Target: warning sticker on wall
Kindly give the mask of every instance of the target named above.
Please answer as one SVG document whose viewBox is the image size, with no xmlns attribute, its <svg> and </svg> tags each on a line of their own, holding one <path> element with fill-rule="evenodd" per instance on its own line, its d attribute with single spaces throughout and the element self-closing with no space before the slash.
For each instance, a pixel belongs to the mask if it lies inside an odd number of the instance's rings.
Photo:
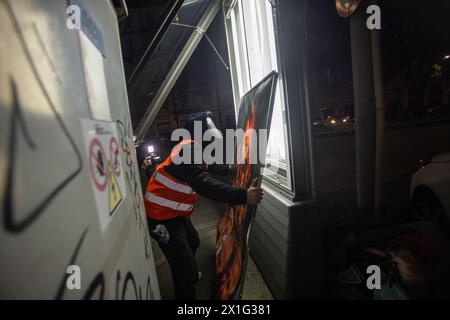
<svg viewBox="0 0 450 320">
<path fill-rule="evenodd" d="M 126 189 L 121 159 L 121 150 L 118 143 L 117 133 L 117 129 L 114 123 L 100 121 L 82 120 L 83 131 L 85 136 L 86 153 L 87 157 L 86 166 L 88 167 L 92 188 L 96 203 L 101 228 L 104 233 L 114 214 L 126 195 Z"/>
</svg>

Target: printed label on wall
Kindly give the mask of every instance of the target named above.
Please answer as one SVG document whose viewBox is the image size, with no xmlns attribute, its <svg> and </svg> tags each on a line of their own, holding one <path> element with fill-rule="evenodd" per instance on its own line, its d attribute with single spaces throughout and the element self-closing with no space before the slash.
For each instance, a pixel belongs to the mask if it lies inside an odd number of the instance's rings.
<svg viewBox="0 0 450 320">
<path fill-rule="evenodd" d="M 88 120 L 82 120 L 86 149 L 86 164 L 88 168 L 100 223 L 103 233 L 112 219 L 116 210 L 126 196 L 126 189 L 120 153 L 122 153 L 118 143 L 117 133 L 117 129 L 114 123 Z"/>
</svg>

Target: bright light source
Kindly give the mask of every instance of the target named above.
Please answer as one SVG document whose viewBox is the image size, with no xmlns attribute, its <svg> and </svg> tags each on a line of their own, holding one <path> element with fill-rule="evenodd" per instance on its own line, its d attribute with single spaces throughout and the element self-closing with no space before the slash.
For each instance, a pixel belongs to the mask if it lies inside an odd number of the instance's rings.
<svg viewBox="0 0 450 320">
<path fill-rule="evenodd" d="M 444 56 L 445 61 L 446 60 L 450 59 L 450 55 L 445 55 L 447 56 Z"/>
<path fill-rule="evenodd" d="M 347 119 L 343 119 L 343 122 L 346 123 L 347 121 Z"/>
<path fill-rule="evenodd" d="M 154 151 L 154 147 L 152 146 L 148 146 L 148 151 L 149 153 L 153 153 Z"/>
<path fill-rule="evenodd" d="M 336 124 L 336 120 L 332 119 L 334 120 L 331 120 L 332 125 L 333 124 Z"/>
</svg>

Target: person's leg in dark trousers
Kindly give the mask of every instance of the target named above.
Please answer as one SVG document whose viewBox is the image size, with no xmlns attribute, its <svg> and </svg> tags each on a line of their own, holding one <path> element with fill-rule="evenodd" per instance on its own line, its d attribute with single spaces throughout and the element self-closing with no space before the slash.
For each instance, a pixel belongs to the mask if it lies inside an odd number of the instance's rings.
<svg viewBox="0 0 450 320">
<path fill-rule="evenodd" d="M 175 218 L 162 221 L 149 220 L 149 226 L 152 231 L 157 224 L 165 225 L 169 233 L 169 244 L 159 244 L 171 268 L 176 300 L 180 300 L 195 299 L 195 286 L 198 280 L 198 270 L 195 258 L 195 252 L 199 245 L 198 235 L 189 219 L 181 218 Z"/>
<path fill-rule="evenodd" d="M 188 243 L 195 257 L 195 255 L 197 250 L 199 246 L 200 242 L 199 236 L 195 228 L 192 223 L 190 218 L 186 218 L 186 232 Z"/>
</svg>

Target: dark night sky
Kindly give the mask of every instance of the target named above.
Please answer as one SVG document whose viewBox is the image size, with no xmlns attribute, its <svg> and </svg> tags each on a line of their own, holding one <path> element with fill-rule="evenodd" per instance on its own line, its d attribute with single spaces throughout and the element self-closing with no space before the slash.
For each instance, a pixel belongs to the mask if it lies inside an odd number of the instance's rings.
<svg viewBox="0 0 450 320">
<path fill-rule="evenodd" d="M 391 79 L 403 76 L 412 77 L 409 73 L 404 72 L 412 62 L 418 64 L 422 70 L 427 68 L 430 64 L 441 63 L 444 54 L 450 53 L 450 1 L 446 0 L 421 1 L 417 0 L 380 0 L 382 30 L 381 31 L 385 84 Z M 334 0 L 307 0 L 309 45 L 310 50 L 309 54 L 312 78 L 320 82 L 325 71 L 329 69 L 341 69 L 350 74 L 351 81 L 351 50 L 349 24 L 349 18 L 342 18 L 337 14 Z M 206 40 L 202 40 L 200 44 L 177 83 L 171 95 L 179 95 L 181 90 L 194 81 L 198 82 L 196 91 L 205 96 L 205 101 L 212 95 L 219 96 L 220 103 L 225 105 L 232 104 L 232 95 L 230 81 L 230 76 Z M 145 39 L 156 29 L 166 1 L 155 2 L 149 7 L 148 2 L 139 0 L 133 0 L 128 3 L 136 8 L 150 8 L 151 23 L 144 17 L 139 17 L 145 28 Z M 225 60 L 228 61 L 222 13 L 219 13 L 207 33 Z M 130 62 L 139 56 L 143 37 L 140 41 L 133 43 L 135 49 L 128 58 Z M 213 79 L 217 81 L 215 88 L 210 87 Z M 360 8 L 365 9 L 367 1 L 363 1 Z M 129 19 L 137 19 L 132 15 Z"/>
<path fill-rule="evenodd" d="M 417 58 L 439 59 L 443 53 L 450 52 L 450 1 L 446 0 L 423 1 L 417 0 L 381 0 L 380 4 L 382 17 L 382 38 L 385 64 L 388 68 L 395 68 L 403 62 Z M 310 27 L 311 55 L 314 59 L 314 63 L 330 65 L 347 64 L 351 62 L 348 20 L 340 17 L 336 13 L 334 0 L 308 0 L 308 23 Z M 155 12 L 151 22 L 156 26 L 147 25 L 145 33 L 150 33 L 155 30 L 160 16 L 167 1 L 155 1 L 131 0 L 127 4 L 132 8 L 141 8 L 148 7 Z M 226 57 L 226 44 L 221 15 L 219 14 L 210 28 L 208 33 Z M 208 45 L 202 43 L 196 51 L 202 51 L 206 54 L 213 54 Z M 198 53 L 193 58 L 205 55 Z M 133 54 L 138 56 L 138 51 Z M 365 6 L 363 1 L 361 6 Z"/>
<path fill-rule="evenodd" d="M 404 64 L 413 59 L 426 60 L 430 62 L 439 62 L 443 55 L 450 52 L 450 1 L 444 0 L 423 1 L 415 0 L 385 0 L 380 2 L 382 27 L 381 34 L 382 40 L 383 58 L 385 65 L 385 72 L 387 76 L 391 76 L 398 72 Z M 310 12 L 307 17 L 310 30 L 310 40 L 311 56 L 316 67 L 335 66 L 341 64 L 351 64 L 351 57 L 349 27 L 349 19 L 342 18 L 337 15 L 334 1 L 308 1 L 308 8 Z M 364 0 L 361 5 L 365 9 Z"/>
</svg>

